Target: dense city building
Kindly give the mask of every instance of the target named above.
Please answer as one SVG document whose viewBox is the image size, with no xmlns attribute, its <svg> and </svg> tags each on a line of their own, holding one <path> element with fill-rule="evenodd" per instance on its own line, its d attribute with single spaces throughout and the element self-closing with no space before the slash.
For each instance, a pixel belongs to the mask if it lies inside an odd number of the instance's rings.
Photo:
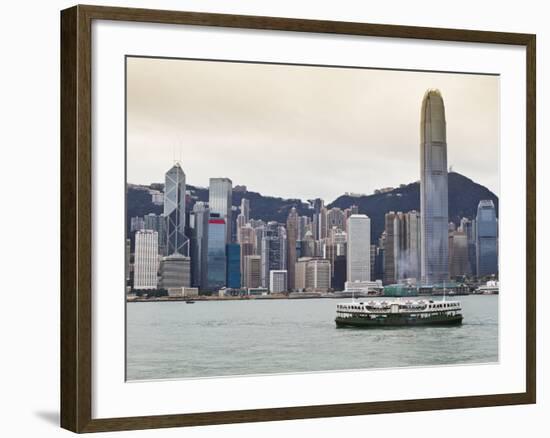
<svg viewBox="0 0 550 438">
<path fill-rule="evenodd" d="M 332 273 L 331 282 L 331 287 L 336 291 L 343 291 L 345 287 L 345 283 L 347 279 L 346 255 L 337 255 L 332 264 L 332 268 L 331 273 Z"/>
<path fill-rule="evenodd" d="M 468 249 L 469 271 L 471 275 L 475 276 L 477 275 L 476 252 L 476 220 L 463 217 L 460 222 L 460 225 L 458 230 L 463 232 L 466 234 L 468 242 Z"/>
<path fill-rule="evenodd" d="M 233 184 L 229 178 L 210 178 L 207 203 L 204 189 L 191 187 L 186 195 L 186 175 L 177 161 L 165 174 L 164 193 L 161 184 L 152 184 L 150 188 L 134 185 L 134 190 L 140 190 L 140 201 L 149 194 L 165 206 L 161 215 L 158 206 L 151 209 L 156 212 L 128 218 L 125 261 L 127 291 L 165 289 L 173 297 L 199 293 L 237 294 L 239 289 L 247 289 L 251 295 L 294 291 L 303 292 L 352 291 L 365 293 L 380 292 L 383 284 L 415 284 L 421 282 L 426 286 L 440 284 L 451 278 L 478 278 L 498 276 L 498 222 L 496 208 L 492 200 L 480 200 L 475 218 L 459 217 L 449 222 L 446 129 L 444 102 L 438 90 L 428 90 L 423 99 L 421 117 L 421 146 L 420 211 L 387 211 L 373 212 L 372 232 L 380 233 L 382 213 L 384 217 L 383 231 L 371 245 L 371 219 L 355 205 L 328 208 L 322 199 L 309 200 L 309 206 L 296 201 L 290 209 L 278 209 L 271 219 L 265 212 L 265 203 L 254 201 L 260 219 L 252 218 L 245 188 L 238 195 L 240 206 L 232 206 Z M 372 211 L 362 200 L 355 200 L 363 211 Z M 379 189 L 377 197 L 393 196 L 385 189 Z M 348 194 L 350 198 L 361 198 L 360 194 Z M 281 213 L 289 211 L 285 219 Z"/>
<path fill-rule="evenodd" d="M 158 232 L 151 230 L 141 230 L 136 232 L 135 243 L 134 280 L 134 289 L 141 290 L 151 290 L 157 288 L 158 258 Z"/>
<path fill-rule="evenodd" d="M 241 252 L 240 245 L 236 243 L 226 244 L 226 258 L 227 262 L 226 273 L 226 287 L 234 289 L 240 289 L 241 285 L 241 261 L 240 263 Z"/>
<path fill-rule="evenodd" d="M 382 281 L 384 277 L 384 265 L 385 249 L 382 247 L 377 247 L 376 250 L 375 260 L 374 267 L 374 272 L 370 274 L 373 280 L 378 280 Z"/>
<path fill-rule="evenodd" d="M 346 229 L 346 225 L 345 225 L 347 218 L 345 213 L 340 208 L 334 207 L 326 212 L 326 226 L 325 237 L 329 237 L 328 236 L 331 230 L 335 228 L 342 231 Z"/>
<path fill-rule="evenodd" d="M 422 281 L 427 284 L 439 283 L 449 279 L 448 264 L 448 191 L 447 154 L 445 109 L 443 99 L 439 90 L 428 90 L 423 99 L 421 113 L 421 171 L 420 194 L 421 232 L 421 273 Z"/>
<path fill-rule="evenodd" d="M 392 284 L 396 283 L 395 256 L 395 229 L 394 225 L 396 213 L 392 211 L 385 214 L 385 233 L 384 240 L 385 238 L 384 249 L 384 271 L 383 280 L 384 284 Z"/>
<path fill-rule="evenodd" d="M 244 276 L 243 286 L 248 289 L 251 288 L 259 288 L 261 285 L 261 257 L 258 255 L 246 255 L 244 258 L 244 265 L 243 278 Z"/>
<path fill-rule="evenodd" d="M 226 243 L 230 243 L 231 239 L 232 205 L 232 181 L 228 178 L 210 178 L 209 183 L 209 206 L 211 213 L 218 214 L 220 218 L 224 220 L 226 231 Z"/>
<path fill-rule="evenodd" d="M 226 246 L 226 227 L 225 220 L 212 213 L 208 223 L 207 252 L 206 277 L 206 284 L 202 287 L 211 292 L 219 289 L 225 287 L 226 283 L 226 256 L 225 252 Z"/>
<path fill-rule="evenodd" d="M 282 293 L 288 291 L 288 270 L 271 270 L 270 273 L 269 289 L 270 293 Z"/>
<path fill-rule="evenodd" d="M 159 245 L 159 254 L 163 255 L 167 255 L 167 232 L 166 228 L 167 222 L 165 215 L 157 215 L 153 213 L 149 213 L 143 217 L 143 229 L 148 229 L 152 230 L 157 231 L 158 235 Z"/>
<path fill-rule="evenodd" d="M 167 290 L 173 288 L 191 287 L 191 258 L 180 254 L 171 254 L 173 255 L 166 256 L 162 258 L 160 266 L 160 288 Z"/>
<path fill-rule="evenodd" d="M 405 228 L 406 235 L 405 244 L 406 253 L 403 269 L 398 269 L 398 273 L 401 273 L 400 278 L 410 278 L 421 279 L 421 213 L 414 210 L 405 214 L 405 219 L 406 223 Z"/>
<path fill-rule="evenodd" d="M 295 286 L 295 266 L 297 258 L 296 249 L 298 237 L 299 216 L 295 207 L 292 207 L 289 213 L 286 226 L 287 242 L 287 260 L 288 282 L 288 290 L 294 290 Z"/>
<path fill-rule="evenodd" d="M 262 286 L 269 289 L 269 272 L 272 270 L 286 270 L 287 240 L 285 227 L 275 222 L 269 222 L 265 227 L 263 231 L 261 252 L 262 270 Z"/>
<path fill-rule="evenodd" d="M 144 229 L 145 227 L 144 221 L 143 217 L 137 216 L 130 218 L 130 231 L 133 232 Z"/>
<path fill-rule="evenodd" d="M 295 289 L 300 292 L 306 290 L 306 270 L 308 261 L 313 259 L 310 257 L 302 257 L 297 260 L 295 267 Z"/>
<path fill-rule="evenodd" d="M 468 252 L 468 239 L 466 234 L 462 231 L 454 231 L 449 233 L 449 271 L 451 278 L 470 275 L 470 266 Z"/>
<path fill-rule="evenodd" d="M 370 220 L 368 216 L 360 214 L 353 214 L 348 218 L 347 225 L 348 232 L 347 253 L 347 281 L 366 281 L 370 280 Z"/>
<path fill-rule="evenodd" d="M 245 223 L 247 224 L 250 219 L 250 203 L 248 199 L 244 198 L 241 199 L 240 210 L 240 214 L 243 215 Z"/>
<path fill-rule="evenodd" d="M 311 228 L 312 236 L 314 240 L 320 239 L 319 229 L 320 227 L 320 222 L 321 222 L 319 217 L 321 213 L 322 209 L 324 209 L 324 202 L 321 198 L 317 198 L 310 201 L 311 205 L 313 209 L 313 214 Z"/>
<path fill-rule="evenodd" d="M 207 246 L 208 244 L 208 231 L 209 209 L 204 202 L 199 201 L 193 206 L 192 215 L 192 229 L 193 231 L 191 239 L 192 269 L 192 285 L 199 288 L 206 285 Z"/>
<path fill-rule="evenodd" d="M 256 235 L 254 228 L 248 223 L 243 227 L 241 227 L 240 232 L 240 252 L 241 274 L 241 280 L 244 286 L 245 277 L 244 276 L 244 269 L 245 257 L 251 255 L 255 255 L 256 253 L 255 249 Z"/>
<path fill-rule="evenodd" d="M 476 220 L 476 230 L 477 234 L 476 239 L 477 273 L 478 277 L 483 277 L 498 274 L 498 226 L 495 207 L 493 201 L 489 200 L 481 200 L 478 206 Z"/>
<path fill-rule="evenodd" d="M 330 290 L 331 286 L 331 269 L 330 262 L 325 259 L 310 259 L 306 264 L 305 287 L 306 291 L 319 292 L 326 292 Z"/>
<path fill-rule="evenodd" d="M 241 229 L 246 226 L 249 222 L 250 218 L 249 216 L 250 212 L 250 204 L 248 199 L 243 198 L 241 199 L 240 212 L 238 216 L 237 215 L 236 226 L 237 230 L 236 234 L 238 243 L 242 243 L 241 233 Z"/>
<path fill-rule="evenodd" d="M 126 239 L 125 250 L 125 275 L 126 285 L 128 286 L 129 283 L 131 279 L 131 268 L 132 270 L 131 261 L 131 241 L 130 239 Z"/>
<path fill-rule="evenodd" d="M 165 177 L 164 210 L 164 216 L 166 219 L 166 236 L 167 240 L 166 247 L 166 255 L 177 254 L 188 255 L 189 251 L 187 239 L 185 235 L 186 203 L 186 184 L 185 175 L 179 163 L 176 162 L 172 168 L 166 172 Z"/>
<path fill-rule="evenodd" d="M 331 281 L 333 284 L 333 288 L 335 283 L 343 285 L 346 275 L 344 272 L 343 278 L 336 279 L 337 271 L 339 276 L 340 274 L 336 269 L 336 260 L 339 260 L 341 265 L 342 261 L 345 265 L 347 248 L 347 233 L 343 229 L 336 226 L 333 226 L 331 230 L 329 230 L 328 237 L 324 240 L 323 245 L 322 257 L 330 261 L 331 267 Z"/>
<path fill-rule="evenodd" d="M 386 230 L 390 240 L 385 244 L 387 249 L 389 241 L 393 241 L 392 248 L 386 252 L 386 259 L 388 259 L 388 254 L 391 253 L 392 260 L 387 260 L 393 271 L 393 278 L 386 279 L 386 284 L 389 284 L 414 279 L 416 282 L 420 277 L 420 244 L 421 240 L 420 231 L 420 215 L 415 210 L 407 213 L 398 212 L 393 215 L 393 231 L 390 233 Z"/>
<path fill-rule="evenodd" d="M 311 231 L 307 231 L 300 245 L 301 249 L 300 257 L 321 257 L 321 245 L 319 240 L 315 240 Z"/>
<path fill-rule="evenodd" d="M 298 223 L 297 240 L 299 241 L 303 240 L 307 231 L 311 231 L 311 221 L 309 217 L 307 216 L 299 216 Z"/>
</svg>

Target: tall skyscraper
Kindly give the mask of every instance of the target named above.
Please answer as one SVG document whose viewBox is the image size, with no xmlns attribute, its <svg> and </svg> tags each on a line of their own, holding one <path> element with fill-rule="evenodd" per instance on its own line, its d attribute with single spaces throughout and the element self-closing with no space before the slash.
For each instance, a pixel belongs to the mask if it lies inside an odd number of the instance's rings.
<svg viewBox="0 0 550 438">
<path fill-rule="evenodd" d="M 348 218 L 347 227 L 348 231 L 347 252 L 347 282 L 362 281 L 370 281 L 370 218 L 362 214 L 353 214 Z"/>
<path fill-rule="evenodd" d="M 249 222 L 250 216 L 250 203 L 248 199 L 243 198 L 241 199 L 240 210 L 240 214 L 242 214 L 244 218 L 245 223 Z"/>
<path fill-rule="evenodd" d="M 214 291 L 226 286 L 226 244 L 225 240 L 226 236 L 226 225 L 224 219 L 217 217 L 212 214 L 208 222 L 208 236 L 207 253 L 206 278 L 207 280 L 205 289 L 209 291 Z"/>
<path fill-rule="evenodd" d="M 231 234 L 232 186 L 232 181 L 228 178 L 210 178 L 209 183 L 209 206 L 211 213 L 219 214 L 220 218 L 225 221 L 226 231 L 226 243 L 231 243 Z"/>
<path fill-rule="evenodd" d="M 395 241 L 395 231 L 396 229 L 394 224 L 396 216 L 395 212 L 391 211 L 385 214 L 385 224 L 384 247 L 384 263 L 383 280 L 384 284 L 392 284 L 396 283 L 395 256 L 395 250 L 396 246 Z"/>
<path fill-rule="evenodd" d="M 263 232 L 261 252 L 262 272 L 262 286 L 268 288 L 269 288 L 269 272 L 272 270 L 285 270 L 287 265 L 286 260 L 287 248 L 287 238 L 285 228 L 276 222 L 269 222 L 266 226 Z"/>
<path fill-rule="evenodd" d="M 126 286 L 130 280 L 131 268 L 130 260 L 131 256 L 131 241 L 130 239 L 126 239 L 125 252 L 125 272 Z"/>
<path fill-rule="evenodd" d="M 439 90 L 428 90 L 423 97 L 421 116 L 421 180 L 420 189 L 421 221 L 421 271 L 422 281 L 427 284 L 442 282 L 449 279 L 448 264 L 448 191 L 447 155 L 445 109 L 443 99 Z"/>
<path fill-rule="evenodd" d="M 393 262 L 389 262 L 394 267 L 395 275 L 394 281 L 398 282 L 405 279 L 420 279 L 420 217 L 419 212 L 413 211 L 405 213 L 397 212 L 394 217 L 393 235 L 389 237 L 393 240 Z"/>
<path fill-rule="evenodd" d="M 151 230 L 142 230 L 136 232 L 135 239 L 136 240 L 135 247 L 134 278 L 134 289 L 140 290 L 157 289 L 158 257 L 158 232 Z"/>
<path fill-rule="evenodd" d="M 406 260 L 404 278 L 414 278 L 420 281 L 421 275 L 421 220 L 420 213 L 414 210 L 405 214 L 406 222 L 406 231 L 407 235 L 406 244 Z"/>
<path fill-rule="evenodd" d="M 477 270 L 477 276 L 482 277 L 490 275 L 498 275 L 498 225 L 496 215 L 496 210 L 492 200 L 481 200 L 478 205 L 476 220 L 476 226 L 477 236 L 476 240 Z"/>
<path fill-rule="evenodd" d="M 176 254 L 189 255 L 188 241 L 185 235 L 185 204 L 186 190 L 185 175 L 179 163 L 177 161 L 172 168 L 166 172 L 165 177 L 164 208 L 164 216 L 166 219 L 166 235 L 167 237 L 166 250 L 167 255 Z"/>
<path fill-rule="evenodd" d="M 468 255 L 470 270 L 469 268 L 469 273 L 473 275 L 477 275 L 476 256 L 476 219 L 471 220 L 467 218 L 463 217 L 460 222 L 459 230 L 465 233 L 467 237 L 468 243 Z"/>
<path fill-rule="evenodd" d="M 320 237 L 319 228 L 320 230 L 320 217 L 321 211 L 324 207 L 324 202 L 321 198 L 317 198 L 309 201 L 313 208 L 312 229 L 313 240 L 318 240 Z"/>
<path fill-rule="evenodd" d="M 336 291 L 343 291 L 345 287 L 345 283 L 347 278 L 346 267 L 346 255 L 337 255 L 332 265 L 331 274 L 332 275 L 331 282 L 331 287 Z"/>
<path fill-rule="evenodd" d="M 148 229 L 153 230 L 158 232 L 159 248 L 159 254 L 163 255 L 167 255 L 167 235 L 166 231 L 167 221 L 165 215 L 157 215 L 153 213 L 149 213 L 143 217 L 143 225 L 142 229 Z"/>
<path fill-rule="evenodd" d="M 468 241 L 466 233 L 459 231 L 454 231 L 449 234 L 449 271 L 451 277 L 461 276 L 470 274 L 470 267 L 468 255 Z"/>
<path fill-rule="evenodd" d="M 193 239 L 194 241 L 192 247 L 192 274 L 193 286 L 200 288 L 205 287 L 207 282 L 206 274 L 208 235 L 208 230 L 209 210 L 205 203 L 200 201 L 195 203 L 193 210 Z"/>
<path fill-rule="evenodd" d="M 322 249 L 319 241 L 314 239 L 311 231 L 307 231 L 304 238 L 301 242 L 301 252 L 300 257 L 320 257 L 322 254 Z"/>
<path fill-rule="evenodd" d="M 297 260 L 296 264 L 295 275 L 295 289 L 299 291 L 304 291 L 306 288 L 306 273 L 307 263 L 313 258 L 309 257 L 302 257 Z"/>
<path fill-rule="evenodd" d="M 297 258 L 296 247 L 298 235 L 299 217 L 296 208 L 292 207 L 289 213 L 287 220 L 287 253 L 288 289 L 293 290 L 295 286 L 295 266 Z"/>
<path fill-rule="evenodd" d="M 227 262 L 226 273 L 226 287 L 234 289 L 240 289 L 241 285 L 241 274 L 240 251 L 241 253 L 240 245 L 236 243 L 231 243 L 226 245 L 226 258 Z"/>
<path fill-rule="evenodd" d="M 344 270 L 345 272 L 347 233 L 343 229 L 336 226 L 333 226 L 331 230 L 329 230 L 328 235 L 323 244 L 323 258 L 328 259 L 331 265 L 332 284 L 345 284 L 346 273 L 341 274 L 341 271 L 337 271 L 335 264 L 338 259 L 340 262 L 340 268 L 344 264 Z M 338 274 L 341 278 L 339 279 L 333 278 Z"/>
<path fill-rule="evenodd" d="M 255 252 L 256 236 L 255 230 L 248 222 L 245 226 L 241 227 L 240 232 L 240 248 L 241 280 L 244 287 L 245 280 L 244 269 L 245 257 L 249 255 L 254 255 L 257 253 Z"/>
<path fill-rule="evenodd" d="M 318 215 L 318 238 L 317 240 L 325 239 L 327 236 L 328 231 L 327 228 L 327 217 L 328 209 L 324 206 L 322 206 Z"/>
<path fill-rule="evenodd" d="M 310 218 L 306 216 L 299 216 L 298 223 L 298 227 L 297 240 L 300 241 L 304 239 L 306 233 L 310 227 Z"/>
<path fill-rule="evenodd" d="M 248 255 L 244 257 L 244 280 L 243 284 L 245 288 L 257 288 L 261 286 L 261 257 L 258 255 Z"/>
<path fill-rule="evenodd" d="M 328 236 L 331 230 L 336 227 L 339 230 L 344 231 L 346 227 L 345 224 L 347 218 L 345 213 L 340 208 L 334 207 L 327 211 L 326 216 L 326 228 L 327 230 L 326 235 Z"/>
</svg>

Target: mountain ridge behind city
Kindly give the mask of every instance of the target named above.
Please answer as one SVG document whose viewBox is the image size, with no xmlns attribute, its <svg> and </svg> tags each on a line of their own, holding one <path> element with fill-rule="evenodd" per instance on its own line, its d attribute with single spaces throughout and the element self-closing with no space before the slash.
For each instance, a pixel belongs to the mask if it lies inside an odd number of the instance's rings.
<svg viewBox="0 0 550 438">
<path fill-rule="evenodd" d="M 413 210 L 420 211 L 420 183 L 418 181 L 408 184 L 402 184 L 398 187 L 369 195 L 342 195 L 326 205 L 327 208 L 337 207 L 344 209 L 354 205 L 359 206 L 359 213 L 368 215 L 371 220 L 371 241 L 378 239 L 384 229 L 384 215 L 389 211 L 396 211 L 407 212 Z M 485 199 L 493 201 L 498 218 L 498 197 L 488 189 L 463 175 L 456 172 L 448 172 L 448 186 L 449 220 L 458 225 L 461 217 L 475 218 L 479 201 Z M 292 207 L 296 207 L 299 215 L 312 217 L 313 212 L 309 203 L 299 199 L 288 199 L 270 196 L 247 190 L 233 190 L 232 205 L 238 207 L 243 197 L 250 201 L 250 218 L 285 223 L 289 212 Z M 136 216 L 143 216 L 150 213 L 160 214 L 163 210 L 162 205 L 153 204 L 150 194 L 143 188 L 162 190 L 164 185 L 159 183 L 146 186 L 129 184 L 127 191 L 127 233 L 130 234 L 130 218 Z M 208 202 L 208 188 L 194 186 L 188 184 L 186 188 L 191 195 L 190 209 L 196 201 Z"/>
</svg>

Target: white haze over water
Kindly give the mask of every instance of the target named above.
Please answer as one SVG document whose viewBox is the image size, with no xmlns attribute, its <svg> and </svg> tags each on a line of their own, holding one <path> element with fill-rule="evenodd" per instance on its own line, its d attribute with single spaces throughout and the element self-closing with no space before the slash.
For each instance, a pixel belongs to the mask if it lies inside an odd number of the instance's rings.
<svg viewBox="0 0 550 438">
<path fill-rule="evenodd" d="M 163 182 L 165 173 L 176 159 L 181 158 L 188 184 L 207 187 L 209 177 L 230 177 L 234 185 L 243 184 L 250 190 L 273 196 L 306 199 L 320 197 L 330 202 L 345 192 L 370 194 L 378 188 L 420 180 L 420 112 L 423 95 L 428 87 L 441 89 L 446 108 L 448 163 L 454 170 L 485 186 L 499 196 L 499 80 L 498 76 L 315 67 L 139 58 L 128 58 L 127 73 L 127 182 L 139 184 Z"/>
</svg>

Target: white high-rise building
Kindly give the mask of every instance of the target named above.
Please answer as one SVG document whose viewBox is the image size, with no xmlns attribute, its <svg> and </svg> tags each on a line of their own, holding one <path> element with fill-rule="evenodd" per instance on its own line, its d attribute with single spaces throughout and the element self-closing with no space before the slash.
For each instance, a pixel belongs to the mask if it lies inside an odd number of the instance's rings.
<svg viewBox="0 0 550 438">
<path fill-rule="evenodd" d="M 330 261 L 325 259 L 311 259 L 306 263 L 305 282 L 307 291 L 320 292 L 327 292 L 331 287 L 331 268 Z"/>
<path fill-rule="evenodd" d="M 348 236 L 347 249 L 347 282 L 364 281 L 370 281 L 370 218 L 362 214 L 352 214 L 347 221 Z"/>
<path fill-rule="evenodd" d="M 140 290 L 153 289 L 157 288 L 158 254 L 158 232 L 151 230 L 142 230 L 136 232 L 135 239 L 135 252 L 134 275 L 134 289 Z"/>
<path fill-rule="evenodd" d="M 225 220 L 226 228 L 226 241 L 228 244 L 231 240 L 231 221 L 232 199 L 232 181 L 228 178 L 210 178 L 209 183 L 209 203 L 210 213 L 219 214 L 219 217 Z"/>
<path fill-rule="evenodd" d="M 270 278 L 269 287 L 270 293 L 280 293 L 288 291 L 288 274 L 287 270 L 270 270 Z"/>
</svg>

